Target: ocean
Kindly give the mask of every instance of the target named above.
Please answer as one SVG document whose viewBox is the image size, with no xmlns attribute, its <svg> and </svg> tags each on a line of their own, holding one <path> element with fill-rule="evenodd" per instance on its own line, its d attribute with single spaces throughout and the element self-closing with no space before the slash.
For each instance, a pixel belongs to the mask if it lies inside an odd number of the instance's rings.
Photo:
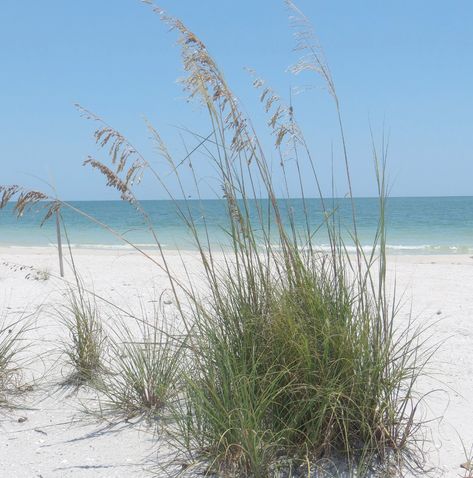
<svg viewBox="0 0 473 478">
<path fill-rule="evenodd" d="M 387 242 L 388 252 L 402 254 L 473 254 L 473 197 L 397 197 L 387 199 Z M 216 246 L 225 246 L 228 242 L 225 201 L 221 200 L 185 201 L 176 202 L 161 200 L 157 201 L 141 201 L 142 206 L 150 218 L 159 240 L 165 249 L 195 250 L 195 245 L 178 212 L 178 207 L 189 209 L 201 233 L 207 228 L 211 242 Z M 71 205 L 98 220 L 123 235 L 130 241 L 145 248 L 154 248 L 154 239 L 142 217 L 127 203 L 120 201 L 70 201 Z M 47 246 L 56 244 L 55 220 L 51 219 L 40 227 L 44 209 L 40 207 L 18 219 L 12 213 L 13 203 L 0 212 L 0 246 Z M 69 242 L 75 247 L 90 248 L 130 248 L 111 233 L 92 221 L 64 207 L 62 214 Z M 377 198 L 356 198 L 355 202 L 358 232 L 363 246 L 370 247 L 377 227 L 379 204 Z M 346 243 L 350 247 L 351 217 L 351 202 L 347 199 L 327 199 L 328 204 L 337 206 L 337 215 Z M 286 219 L 292 214 L 296 228 L 302 231 L 305 227 L 303 200 L 293 199 L 280 201 Z M 320 199 L 308 199 L 306 205 L 314 232 L 324 221 Z M 323 249 L 328 246 L 328 237 L 322 226 L 314 235 L 313 242 Z"/>
</svg>

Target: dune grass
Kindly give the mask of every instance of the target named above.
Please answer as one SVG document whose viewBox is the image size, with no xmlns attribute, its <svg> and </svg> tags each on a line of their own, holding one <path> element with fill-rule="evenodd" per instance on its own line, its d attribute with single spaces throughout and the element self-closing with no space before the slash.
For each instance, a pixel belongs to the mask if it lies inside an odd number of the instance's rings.
<svg viewBox="0 0 473 478">
<path fill-rule="evenodd" d="M 0 317 L 0 407 L 11 406 L 11 398 L 17 393 L 22 390 L 22 380 L 24 363 L 22 359 L 22 353 L 26 346 L 24 341 L 25 333 L 31 328 L 28 320 L 23 317 L 13 319 L 8 317 L 8 313 L 3 313 Z"/>
<path fill-rule="evenodd" d="M 463 470 L 463 478 L 473 478 L 473 444 L 468 448 L 463 441 L 463 440 L 460 439 L 463 451 L 465 462 L 460 465 Z"/>
<path fill-rule="evenodd" d="M 223 476 L 270 477 L 282 457 L 298 466 L 329 457 L 342 457 L 350 468 L 391 472 L 393 467 L 402 468 L 418 424 L 415 419 L 414 384 L 422 368 L 417 333 L 407 327 L 396 331 L 397 304 L 394 293 L 389 299 L 386 286 L 385 217 L 386 189 L 384 177 L 386 150 L 382 149 L 381 156 L 373 149 L 379 192 L 379 228 L 368 255 L 360 246 L 354 200 L 351 234 L 355 248 L 353 255 L 347 252 L 335 210 L 324 206 L 327 220 L 324 224 L 330 241 L 329 252 L 321 252 L 314 243 L 314 234 L 322 224 L 313 224 L 309 211 L 304 209 L 306 228 L 299 229 L 278 200 L 270 164 L 251 124 L 243 115 L 235 98 L 203 43 L 179 21 L 164 17 L 180 34 L 184 66 L 189 74 L 184 84 L 192 97 L 197 96 L 208 111 L 212 128 L 211 140 L 206 141 L 206 151 L 218 172 L 227 206 L 228 234 L 231 246 L 219 260 L 213 253 L 213 246 L 206 236 L 199 235 L 194 219 L 182 210 L 182 215 L 194 235 L 206 273 L 207 296 L 205 302 L 194 288 L 187 292 L 193 311 L 182 318 L 195 330 L 191 340 L 193 369 L 188 375 L 185 403 L 177 417 L 184 445 L 193 457 Z M 294 109 L 283 105 L 270 89 L 264 88 L 261 97 L 270 118 L 269 124 L 276 139 L 276 150 L 285 146 L 292 155 L 295 174 L 301 175 L 303 154 L 314 175 L 314 184 L 320 186 L 313 161 L 294 116 Z M 312 38 L 304 17 L 294 8 L 299 30 L 299 46 L 307 55 L 295 66 L 295 71 L 314 70 L 321 74 L 334 100 L 339 121 L 350 199 L 352 195 L 348 156 L 339 102 L 329 68 Z M 304 191 L 301 185 L 300 194 L 306 206 Z M 165 158 L 171 157 L 163 147 Z"/>
<path fill-rule="evenodd" d="M 92 384 L 103 371 L 103 357 L 106 339 L 103 329 L 99 309 L 93 295 L 87 293 L 79 282 L 78 287 L 69 289 L 67 295 L 67 304 L 58 311 L 59 319 L 67 330 L 68 339 L 62 342 L 62 351 L 66 357 L 66 363 L 68 370 L 64 384 L 77 387 L 87 384 Z"/>
<path fill-rule="evenodd" d="M 270 476 L 276 465 L 297 468 L 324 458 L 340 460 L 363 475 L 370 468 L 385 472 L 400 464 L 418 424 L 414 419 L 413 386 L 418 375 L 416 335 L 396 336 L 384 327 L 392 325 L 393 316 L 384 317 L 370 290 L 356 288 L 346 276 L 347 264 L 331 262 L 334 258 L 307 259 L 295 248 L 291 252 L 294 279 L 289 279 L 284 268 L 274 276 L 263 269 L 257 280 L 252 282 L 243 274 L 237 281 L 233 270 L 229 270 L 214 283 L 210 303 L 195 309 L 192 318 L 196 332 L 192 340 L 194 370 L 187 376 L 188 383 L 185 404 L 177 415 L 184 443 L 194 459 L 201 460 L 223 476 Z"/>
<path fill-rule="evenodd" d="M 379 196 L 379 225 L 370 250 L 361 248 L 341 106 L 331 73 L 305 16 L 289 1 L 301 59 L 293 68 L 293 73 L 317 73 L 333 99 L 340 133 L 341 153 L 352 210 L 352 224 L 341 224 L 336 204 L 324 197 L 313 155 L 296 120 L 295 106 L 286 104 L 261 79 L 254 79 L 274 142 L 274 151 L 268 151 L 244 112 L 203 42 L 182 23 L 155 8 L 161 19 L 178 32 L 185 72 L 184 90 L 207 111 L 209 132 L 190 134 L 197 144 L 183 160 L 173 158 L 156 129 L 148 125 L 151 137 L 170 171 L 158 171 L 123 135 L 84 108 L 82 114 L 97 123 L 96 142 L 110 153 L 109 162 L 90 158 L 85 163 L 100 172 L 141 215 L 155 238 L 159 259 L 104 225 L 167 274 L 174 297 L 176 313 L 189 332 L 184 347 L 189 366 L 180 368 L 182 340 L 176 342 L 159 323 L 145 329 L 142 342 L 124 328 L 120 339 L 113 342 L 115 373 L 104 379 L 104 391 L 110 405 L 128 414 L 156 412 L 173 397 L 174 426 L 170 435 L 177 448 L 187 454 L 186 464 L 201 465 L 208 475 L 266 478 L 285 472 L 308 474 L 321 460 L 331 460 L 363 475 L 372 471 L 384 476 L 411 466 L 420 467 L 416 454 L 416 436 L 419 426 L 415 385 L 429 355 L 420 347 L 418 331 L 397 322 L 398 307 L 395 292 L 387 287 L 385 214 L 387 197 L 385 180 L 386 152 L 384 145 L 373 153 Z M 204 278 L 201 283 L 186 282 L 172 274 L 158 235 L 135 195 L 134 188 L 146 171 L 175 202 L 177 213 L 190 232 L 200 256 Z M 182 164 L 189 166 L 197 194 L 200 198 L 199 160 L 205 157 L 213 165 L 227 208 L 225 228 L 229 243 L 220 249 L 212 242 L 208 228 L 198 228 L 197 219 L 205 224 L 205 210 L 199 219 L 192 215 L 182 177 Z M 71 364 L 87 378 L 98 364 L 95 317 L 95 313 L 80 299 L 72 302 Z M 288 187 L 285 201 L 279 197 L 280 181 L 287 186 L 289 174 L 300 184 L 297 196 L 302 198 L 305 225 L 295 224 Z M 2 205 L 18 194 L 18 212 L 46 197 L 14 187 L 3 187 Z M 323 209 L 323 220 L 316 222 L 311 212 L 304 185 L 309 173 Z M 329 239 L 329 249 L 323 252 L 317 245 L 317 233 L 323 227 Z M 271 153 L 279 158 L 283 178 L 277 181 L 272 173 Z M 349 252 L 341 230 L 348 226 L 353 252 Z M 50 203 L 47 215 L 59 207 L 74 207 L 56 200 Z M 172 383 L 184 383 L 176 395 Z"/>
<path fill-rule="evenodd" d="M 100 412 L 103 416 L 129 419 L 137 417 L 153 420 L 162 416 L 176 398 L 182 386 L 182 371 L 184 363 L 184 343 L 180 343 L 175 331 L 157 308 L 150 314 L 142 307 L 140 317 L 112 317 L 113 329 L 109 335 L 109 346 L 107 354 L 106 373 L 94 384 L 99 393 L 98 400 Z"/>
</svg>

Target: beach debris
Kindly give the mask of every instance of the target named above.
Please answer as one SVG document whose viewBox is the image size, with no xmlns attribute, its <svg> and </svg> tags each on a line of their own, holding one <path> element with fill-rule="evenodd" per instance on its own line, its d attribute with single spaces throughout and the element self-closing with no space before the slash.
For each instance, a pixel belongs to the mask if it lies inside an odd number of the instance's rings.
<svg viewBox="0 0 473 478">
<path fill-rule="evenodd" d="M 471 460 L 461 464 L 460 467 L 468 471 L 473 471 L 473 460 Z"/>
<path fill-rule="evenodd" d="M 437 310 L 436 314 L 439 315 L 443 314 L 441 313 L 443 312 L 439 309 L 440 310 Z"/>
<path fill-rule="evenodd" d="M 166 299 L 162 302 L 166 305 L 170 305 L 172 304 L 172 300 L 168 299 Z"/>
<path fill-rule="evenodd" d="M 23 416 L 22 416 L 20 417 L 19 417 L 17 421 L 19 422 L 17 423 L 23 423 L 27 421 L 27 417 Z"/>
<path fill-rule="evenodd" d="M 33 270 L 35 269 L 31 266 L 29 266 L 13 263 L 8 262 L 3 260 L 2 265 L 15 272 L 19 271 L 28 270 Z"/>
<path fill-rule="evenodd" d="M 34 431 L 41 434 L 46 435 L 47 435 L 47 432 L 44 431 L 38 428 L 34 428 Z"/>
<path fill-rule="evenodd" d="M 33 270 L 32 272 L 27 274 L 24 279 L 30 280 L 43 281 L 48 281 L 50 277 L 50 273 L 46 270 Z"/>
<path fill-rule="evenodd" d="M 38 269 L 32 266 L 30 266 L 3 261 L 1 264 L 6 267 L 13 272 L 30 271 L 26 274 L 25 279 L 30 280 L 46 281 L 50 278 L 50 274 L 48 270 L 44 268 L 42 269 Z"/>
</svg>

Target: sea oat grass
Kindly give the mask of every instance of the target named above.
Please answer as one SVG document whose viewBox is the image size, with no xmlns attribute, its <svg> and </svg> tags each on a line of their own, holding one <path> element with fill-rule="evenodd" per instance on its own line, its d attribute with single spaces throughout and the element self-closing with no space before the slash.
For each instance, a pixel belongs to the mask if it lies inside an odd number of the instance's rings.
<svg viewBox="0 0 473 478">
<path fill-rule="evenodd" d="M 113 317 L 114 328 L 109 337 L 109 347 L 107 355 L 107 371 L 95 385 L 99 393 L 98 397 L 100 413 L 105 416 L 123 417 L 129 419 L 133 417 L 156 418 L 162 415 L 175 399 L 182 385 L 182 370 L 185 358 L 184 351 L 185 337 L 177 333 L 156 309 L 150 316 L 142 309 L 141 317 Z"/>
<path fill-rule="evenodd" d="M 337 219 L 336 208 L 329 210 L 321 199 L 327 221 L 323 224 L 330 241 L 329 253 L 321 254 L 311 241 L 322 224 L 315 224 L 305 208 L 306 233 L 297 229 L 287 209 L 282 209 L 267 159 L 253 130 L 240 111 L 238 103 L 202 42 L 179 21 L 165 16 L 164 20 L 180 31 L 184 65 L 189 75 L 184 81 L 185 88 L 203 101 L 210 115 L 214 140 L 207 148 L 219 173 L 228 209 L 228 234 L 231 246 L 219 261 L 203 247 L 192 217 L 188 223 L 204 260 L 209 294 L 204 301 L 192 290 L 188 296 L 194 311 L 184 316 L 196 334 L 191 338 L 193 367 L 187 375 L 187 396 L 177 416 L 186 448 L 194 458 L 203 460 L 212 470 L 225 476 L 271 477 L 280 457 L 290 457 L 297 463 L 316 462 L 323 458 L 340 457 L 352 469 L 391 472 L 393 466 L 402 468 L 418 424 L 415 420 L 416 401 L 412 390 L 423 363 L 418 354 L 417 335 L 408 326 L 398 334 L 394 325 L 398 308 L 394 293 L 390 299 L 386 291 L 385 216 L 386 189 L 384 180 L 385 148 L 381 161 L 374 155 L 380 199 L 379 225 L 371 253 L 367 254 L 360 246 L 340 105 L 329 69 L 311 35 L 300 33 L 298 48 L 308 53 L 296 71 L 315 71 L 321 74 L 335 100 L 339 121 L 352 210 L 351 236 L 355 247 L 354 256 L 348 254 Z M 269 123 L 275 135 L 276 148 L 288 147 L 300 172 L 301 150 L 314 173 L 315 184 L 319 184 L 310 153 L 295 122 L 293 108 L 285 110 L 276 96 L 265 110 L 276 109 Z M 298 27 L 308 28 L 305 19 L 295 10 Z M 259 200 L 255 184 L 264 190 L 267 200 Z"/>
<path fill-rule="evenodd" d="M 103 357 L 106 338 L 104 334 L 99 309 L 93 295 L 87 293 L 80 283 L 77 288 L 68 290 L 67 304 L 58 311 L 59 319 L 67 331 L 68 336 L 62 345 L 62 351 L 65 355 L 68 368 L 67 376 L 64 383 L 75 386 L 79 386 L 87 384 L 92 384 L 103 371 Z"/>
<path fill-rule="evenodd" d="M 233 274 L 213 285 L 216 290 L 206 308 L 196 307 L 193 318 L 197 333 L 192 342 L 194 369 L 188 374 L 186 402 L 178 419 L 183 436 L 187 437 L 187 447 L 224 475 L 266 477 L 282 457 L 289 457 L 296 466 L 323 458 L 342 457 L 348 465 L 358 469 L 385 468 L 393 455 L 402 456 L 415 426 L 408 411 L 400 413 L 412 397 L 410 388 L 417 372 L 414 365 L 415 343 L 379 340 L 377 334 L 384 321 L 371 301 L 369 309 L 360 308 L 360 294 L 365 294 L 365 301 L 373 300 L 368 290 L 357 290 L 347 277 L 348 273 L 338 261 L 335 271 L 332 262 L 325 260 L 307 263 L 294 248 L 291 257 L 299 257 L 292 270 L 297 279 L 292 285 L 285 277 L 263 273 L 258 280 L 265 285 L 248 292 L 247 280 L 236 283 Z"/>
<path fill-rule="evenodd" d="M 10 317 L 5 313 L 0 318 L 0 407 L 6 406 L 10 405 L 13 396 L 22 390 L 22 382 L 24 362 L 22 359 L 22 353 L 26 347 L 25 342 L 25 335 L 27 331 L 31 329 L 29 321 L 23 317 L 14 319 Z"/>
</svg>

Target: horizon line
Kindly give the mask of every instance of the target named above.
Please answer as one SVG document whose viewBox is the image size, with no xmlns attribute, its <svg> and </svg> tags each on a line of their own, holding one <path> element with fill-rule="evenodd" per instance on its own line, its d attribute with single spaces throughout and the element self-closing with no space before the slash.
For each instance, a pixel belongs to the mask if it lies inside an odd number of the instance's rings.
<svg viewBox="0 0 473 478">
<path fill-rule="evenodd" d="M 309 196 L 304 198 L 300 196 L 296 197 L 278 197 L 276 199 L 286 200 L 295 199 L 319 199 L 329 200 L 340 199 L 379 199 L 379 196 L 354 196 L 351 198 L 348 196 L 325 196 L 321 198 L 320 196 Z M 450 198 L 472 198 L 473 194 L 469 195 L 452 195 L 426 196 L 428 195 L 412 196 L 408 195 L 404 196 L 386 196 L 387 199 L 407 199 Z M 212 201 L 210 200 L 219 201 L 223 201 L 226 199 L 213 197 L 211 198 L 167 198 L 145 199 L 137 199 L 138 202 L 155 201 Z M 122 199 L 59 199 L 60 201 L 67 202 L 129 202 Z M 250 200 L 261 199 L 269 199 L 266 197 L 262 197 L 258 198 L 246 198 Z"/>
</svg>

